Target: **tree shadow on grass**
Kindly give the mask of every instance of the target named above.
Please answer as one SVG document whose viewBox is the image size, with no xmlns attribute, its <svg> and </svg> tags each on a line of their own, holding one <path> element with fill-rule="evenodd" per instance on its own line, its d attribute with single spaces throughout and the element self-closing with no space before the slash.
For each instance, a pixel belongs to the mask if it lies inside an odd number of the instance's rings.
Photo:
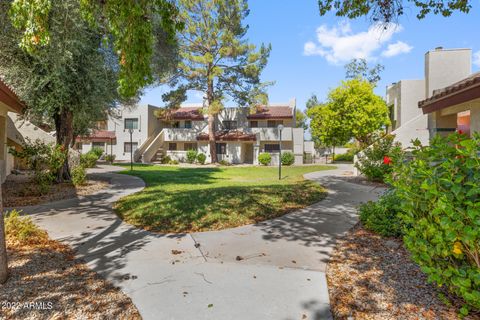
<svg viewBox="0 0 480 320">
<path fill-rule="evenodd" d="M 319 186 L 307 180 L 296 184 L 289 184 L 226 186 L 186 190 L 167 191 L 155 189 L 148 189 L 132 197 L 124 198 L 117 203 L 117 210 L 125 220 L 135 225 L 159 232 L 181 232 L 215 230 L 230 227 L 234 227 L 250 223 L 254 223 L 277 217 L 293 210 L 305 207 L 324 198 L 326 192 Z"/>
</svg>

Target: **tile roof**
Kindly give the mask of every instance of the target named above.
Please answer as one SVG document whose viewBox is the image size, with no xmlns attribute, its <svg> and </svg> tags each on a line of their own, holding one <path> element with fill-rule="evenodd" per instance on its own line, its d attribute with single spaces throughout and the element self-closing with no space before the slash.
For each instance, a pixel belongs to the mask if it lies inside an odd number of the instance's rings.
<svg viewBox="0 0 480 320">
<path fill-rule="evenodd" d="M 429 98 L 418 102 L 418 107 L 423 108 L 437 101 L 460 92 L 471 88 L 480 84 L 480 72 L 477 72 L 464 79 L 444 88 L 435 90 L 433 91 L 433 95 Z"/>
<path fill-rule="evenodd" d="M 180 107 L 179 109 L 173 110 L 164 117 L 167 118 L 175 120 L 204 120 L 204 116 L 201 112 L 201 107 Z"/>
<path fill-rule="evenodd" d="M 117 139 L 114 131 L 100 130 L 95 130 L 88 136 L 77 137 L 76 141 L 109 141 L 113 139 Z"/>
<path fill-rule="evenodd" d="M 241 131 L 235 130 L 226 130 L 224 131 L 216 132 L 215 137 L 216 141 L 256 141 L 256 136 L 255 134 L 251 134 L 245 133 Z M 201 141 L 205 141 L 209 140 L 209 137 L 207 133 L 201 133 L 197 136 L 197 140 Z"/>
<path fill-rule="evenodd" d="M 24 103 L 20 100 L 16 93 L 5 83 L 0 79 L 0 101 L 7 105 L 8 106 L 13 110 L 18 113 L 22 112 L 23 108 L 25 107 Z"/>
<path fill-rule="evenodd" d="M 291 107 L 287 106 L 267 106 L 269 107 L 264 106 L 266 107 L 262 107 L 255 113 L 251 114 L 246 117 L 249 119 L 264 119 L 285 118 L 292 118 L 293 116 L 293 110 Z"/>
</svg>

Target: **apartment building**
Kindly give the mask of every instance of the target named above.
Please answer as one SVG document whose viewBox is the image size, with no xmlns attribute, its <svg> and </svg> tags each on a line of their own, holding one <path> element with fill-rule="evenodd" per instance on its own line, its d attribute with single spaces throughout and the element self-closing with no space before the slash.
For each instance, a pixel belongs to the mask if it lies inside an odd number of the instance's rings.
<svg viewBox="0 0 480 320">
<path fill-rule="evenodd" d="M 93 147 L 101 147 L 106 153 L 115 155 L 116 159 L 122 161 L 129 161 L 132 155 L 134 161 L 146 163 L 160 161 L 163 157 L 168 156 L 172 159 L 184 161 L 188 150 L 193 149 L 207 156 L 207 163 L 211 162 L 209 149 L 208 126 L 207 116 L 203 114 L 201 105 L 186 105 L 167 114 L 164 109 L 149 105 L 130 109 L 126 108 L 120 109 L 116 115 L 111 117 L 88 137 L 81 137 L 77 139 L 77 148 L 83 152 L 87 152 Z M 289 151 L 295 155 L 295 164 L 302 164 L 304 153 L 304 130 L 295 126 L 296 121 L 295 116 L 296 110 L 295 99 L 286 104 L 275 104 L 262 107 L 252 113 L 248 107 L 225 108 L 215 117 L 216 139 L 216 149 L 219 160 L 224 160 L 233 164 L 245 163 L 250 164 L 258 164 L 258 155 L 263 152 L 269 152 L 272 156 L 272 165 L 279 164 L 280 134 L 279 125 L 283 126 L 281 133 L 281 148 L 284 152 Z M 132 132 L 132 142 L 130 145 L 130 132 Z"/>
<path fill-rule="evenodd" d="M 419 107 L 419 102 L 430 98 L 435 95 L 437 91 L 464 79 L 471 75 L 472 53 L 471 49 L 444 49 L 439 47 L 434 50 L 428 51 L 425 55 L 424 79 L 412 80 L 401 80 L 387 87 L 386 96 L 387 105 L 389 106 L 392 123 L 390 130 L 396 136 L 395 139 L 400 142 L 405 147 L 411 146 L 411 140 L 418 138 L 424 144 L 428 144 L 430 139 L 437 134 L 447 134 L 456 130 L 456 125 L 452 127 L 452 121 L 456 123 L 458 115 L 452 116 L 448 119 L 440 116 L 436 113 L 429 113 Z"/>
</svg>

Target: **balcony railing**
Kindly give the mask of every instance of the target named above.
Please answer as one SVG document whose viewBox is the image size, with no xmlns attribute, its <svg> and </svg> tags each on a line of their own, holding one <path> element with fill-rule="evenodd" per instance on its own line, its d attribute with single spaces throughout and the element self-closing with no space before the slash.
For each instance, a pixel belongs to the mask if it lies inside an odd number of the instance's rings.
<svg viewBox="0 0 480 320">
<path fill-rule="evenodd" d="M 163 128 L 164 135 L 164 141 L 196 141 L 198 134 L 205 131 L 195 129 L 179 128 Z M 239 128 L 236 130 L 242 131 L 246 133 L 259 135 L 260 141 L 276 141 L 280 140 L 280 136 L 278 128 L 259 127 L 257 128 Z M 292 141 L 292 127 L 287 127 L 282 130 L 282 141 Z"/>
</svg>

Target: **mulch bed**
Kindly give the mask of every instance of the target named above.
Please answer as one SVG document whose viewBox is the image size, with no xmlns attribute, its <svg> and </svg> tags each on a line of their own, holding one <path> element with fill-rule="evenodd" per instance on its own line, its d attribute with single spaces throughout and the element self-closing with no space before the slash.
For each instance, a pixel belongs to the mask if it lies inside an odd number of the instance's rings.
<svg viewBox="0 0 480 320">
<path fill-rule="evenodd" d="M 2 186 L 3 206 L 6 207 L 17 207 L 34 205 L 71 198 L 88 195 L 96 192 L 107 187 L 109 182 L 97 180 L 87 180 L 86 185 L 76 186 L 70 183 L 62 183 L 50 185 L 50 191 L 46 194 L 40 194 L 35 183 L 32 180 L 32 176 L 27 174 L 20 175 L 10 175 Z"/>
<path fill-rule="evenodd" d="M 427 278 L 416 264 L 412 262 L 401 240 L 385 238 L 368 231 L 358 223 L 346 236 L 339 240 L 327 268 L 327 276 L 332 312 L 335 319 L 376 319 L 380 320 L 399 319 L 459 319 L 458 314 L 461 303 L 452 299 L 446 292 L 427 282 Z M 442 295 L 450 299 L 450 305 L 445 304 L 439 297 Z M 480 314 L 474 314 L 464 319 L 480 319 Z"/>
<path fill-rule="evenodd" d="M 52 240 L 47 240 L 45 244 L 32 246 L 8 243 L 9 266 L 10 274 L 8 281 L 0 287 L 0 318 L 5 319 L 141 319 L 140 314 L 129 298 L 118 289 L 102 279 L 94 272 L 88 269 L 86 265 L 79 261 L 74 259 L 74 252 L 68 247 Z"/>
</svg>

